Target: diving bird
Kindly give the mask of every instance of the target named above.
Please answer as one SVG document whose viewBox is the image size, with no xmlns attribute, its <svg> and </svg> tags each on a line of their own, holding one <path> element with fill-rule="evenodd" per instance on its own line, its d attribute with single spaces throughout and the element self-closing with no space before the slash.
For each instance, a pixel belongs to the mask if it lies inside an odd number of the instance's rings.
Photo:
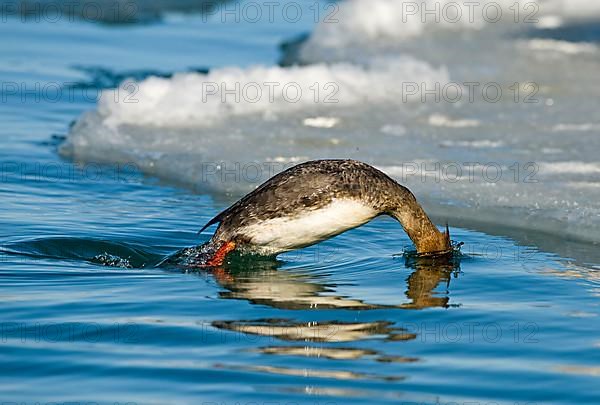
<svg viewBox="0 0 600 405">
<path fill-rule="evenodd" d="M 222 265 L 228 254 L 233 251 L 271 256 L 317 243 L 364 224 L 381 215 L 388 215 L 398 220 L 416 247 L 418 254 L 448 253 L 451 249 L 450 237 L 447 227 L 445 232 L 438 231 L 412 193 L 383 172 L 365 163 L 353 160 L 316 160 L 299 164 L 274 176 L 209 221 L 199 232 L 214 224 L 220 224 L 209 242 L 202 246 L 201 254 L 203 265 L 216 266 Z"/>
</svg>

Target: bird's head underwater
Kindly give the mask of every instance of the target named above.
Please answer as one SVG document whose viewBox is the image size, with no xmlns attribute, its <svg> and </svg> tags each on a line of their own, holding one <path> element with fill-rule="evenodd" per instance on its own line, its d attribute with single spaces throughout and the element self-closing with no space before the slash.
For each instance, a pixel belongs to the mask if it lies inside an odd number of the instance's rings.
<svg viewBox="0 0 600 405">
<path fill-rule="evenodd" d="M 448 255 L 453 253 L 454 249 L 450 236 L 448 225 L 447 224 L 444 232 L 431 233 L 422 239 L 424 240 L 417 244 L 417 249 L 420 256 L 429 256 Z"/>
</svg>

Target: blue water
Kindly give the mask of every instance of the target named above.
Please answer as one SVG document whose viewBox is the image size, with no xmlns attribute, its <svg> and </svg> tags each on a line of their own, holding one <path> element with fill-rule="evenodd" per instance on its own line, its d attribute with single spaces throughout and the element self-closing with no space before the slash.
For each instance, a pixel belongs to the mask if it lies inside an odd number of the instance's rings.
<svg viewBox="0 0 600 405">
<path fill-rule="evenodd" d="M 170 185 L 141 174 L 134 165 L 110 166 L 63 161 L 56 151 L 73 120 L 96 103 L 80 89 L 114 86 L 123 76 L 169 73 L 228 65 L 271 64 L 279 58 L 278 43 L 307 31 L 313 23 L 309 17 L 297 24 L 207 24 L 199 13 L 166 15 L 136 24 L 108 24 L 81 20 L 38 23 L 11 17 L 0 25 L 0 74 L 4 83 L 24 84 L 26 91 L 3 87 L 0 115 L 0 294 L 2 305 L 0 320 L 0 401 L 24 403 L 77 402 L 114 403 L 373 403 L 537 403 L 592 404 L 600 402 L 599 256 L 595 245 L 563 241 L 559 237 L 488 226 L 474 231 L 450 220 L 453 239 L 464 242 L 462 255 L 454 264 L 417 261 L 401 253 L 410 242 L 395 221 L 383 218 L 318 245 L 271 260 L 238 260 L 226 268 L 209 271 L 191 271 L 153 266 L 178 249 L 205 241 L 210 233 L 197 236 L 195 231 L 238 196 L 208 195 Z M 73 98 L 64 93 L 55 101 L 43 90 L 55 82 L 73 90 Z"/>
</svg>

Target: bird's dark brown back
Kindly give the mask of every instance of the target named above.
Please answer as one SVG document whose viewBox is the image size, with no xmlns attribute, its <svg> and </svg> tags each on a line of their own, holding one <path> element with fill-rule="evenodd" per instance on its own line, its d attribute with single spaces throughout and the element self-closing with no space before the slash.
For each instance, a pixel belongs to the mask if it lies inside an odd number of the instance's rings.
<svg viewBox="0 0 600 405">
<path fill-rule="evenodd" d="M 227 227 L 232 225 L 242 226 L 246 223 L 257 220 L 262 220 L 292 215 L 297 212 L 302 212 L 320 208 L 328 204 L 335 198 L 357 198 L 369 202 L 377 209 L 384 209 L 383 205 L 387 199 L 397 196 L 397 187 L 402 187 L 384 173 L 367 164 L 353 160 L 316 160 L 303 163 L 288 169 L 274 176 L 260 186 L 214 218 L 209 224 L 220 222 Z"/>
</svg>

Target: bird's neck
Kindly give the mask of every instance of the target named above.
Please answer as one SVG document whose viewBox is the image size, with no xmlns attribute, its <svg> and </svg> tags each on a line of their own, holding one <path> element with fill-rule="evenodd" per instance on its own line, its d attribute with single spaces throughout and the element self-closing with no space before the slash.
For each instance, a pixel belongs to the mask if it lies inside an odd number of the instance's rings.
<svg viewBox="0 0 600 405">
<path fill-rule="evenodd" d="M 407 189 L 402 187 L 401 193 L 397 201 L 391 208 L 389 213 L 400 222 L 403 228 L 415 245 L 418 253 L 428 253 L 446 251 L 450 248 L 450 244 L 449 235 L 445 232 L 440 232 L 427 215 L 412 193 Z"/>
</svg>

